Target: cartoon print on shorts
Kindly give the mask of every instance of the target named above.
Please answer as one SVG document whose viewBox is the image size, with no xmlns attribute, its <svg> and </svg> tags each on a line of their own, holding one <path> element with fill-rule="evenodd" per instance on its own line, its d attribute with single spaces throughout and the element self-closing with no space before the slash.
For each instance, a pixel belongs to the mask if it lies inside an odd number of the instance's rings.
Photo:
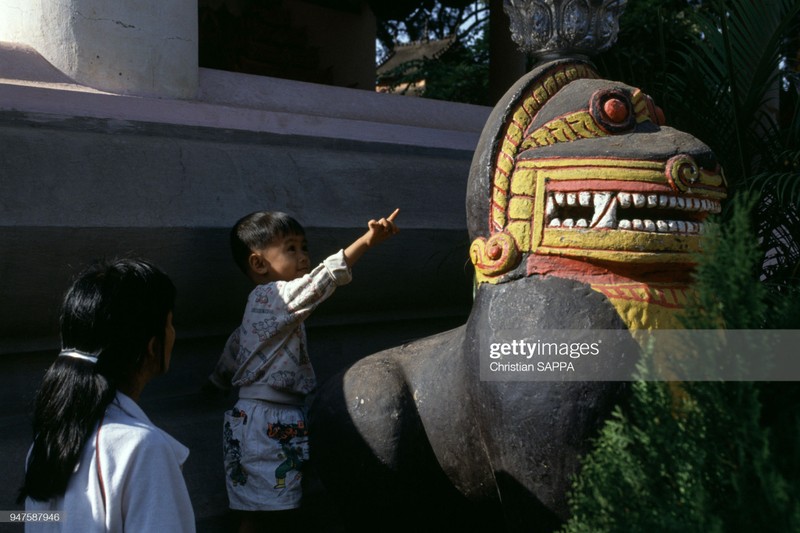
<svg viewBox="0 0 800 533">
<path fill-rule="evenodd" d="M 286 477 L 290 471 L 295 470 L 297 473 L 294 478 L 296 482 L 301 476 L 302 467 L 305 461 L 305 442 L 307 435 L 307 430 L 303 421 L 300 421 L 294 424 L 285 424 L 281 423 L 269 424 L 267 428 L 268 437 L 277 441 L 281 446 L 282 453 L 278 456 L 284 460 L 278 466 L 275 471 L 276 484 L 275 489 L 286 489 Z M 295 442 L 296 438 L 302 442 Z"/>
<path fill-rule="evenodd" d="M 245 485 L 247 482 L 247 474 L 241 465 L 241 449 L 239 440 L 233 438 L 233 433 L 230 422 L 226 421 L 224 425 L 223 436 L 225 462 L 230 478 L 234 485 Z M 247 416 L 245 412 L 233 408 L 230 414 L 235 418 L 243 418 L 243 424 L 247 424 Z"/>
</svg>

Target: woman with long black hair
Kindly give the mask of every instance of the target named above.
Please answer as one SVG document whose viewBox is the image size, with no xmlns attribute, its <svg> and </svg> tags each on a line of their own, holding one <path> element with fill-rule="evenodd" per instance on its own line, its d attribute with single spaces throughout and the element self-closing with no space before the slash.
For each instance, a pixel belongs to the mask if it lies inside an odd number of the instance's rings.
<svg viewBox="0 0 800 533">
<path fill-rule="evenodd" d="M 25 502 L 26 511 L 61 511 L 60 521 L 27 522 L 27 530 L 70 531 L 149 532 L 154 531 L 191 532 L 195 530 L 194 516 L 181 468 L 188 456 L 188 449 L 151 423 L 137 403 L 144 387 L 152 378 L 167 372 L 175 337 L 172 315 L 176 291 L 170 279 L 155 266 L 143 260 L 122 259 L 94 264 L 80 275 L 66 294 L 61 315 L 61 352 L 46 373 L 35 400 L 33 423 L 33 442 L 27 458 L 25 480 L 18 499 Z"/>
</svg>

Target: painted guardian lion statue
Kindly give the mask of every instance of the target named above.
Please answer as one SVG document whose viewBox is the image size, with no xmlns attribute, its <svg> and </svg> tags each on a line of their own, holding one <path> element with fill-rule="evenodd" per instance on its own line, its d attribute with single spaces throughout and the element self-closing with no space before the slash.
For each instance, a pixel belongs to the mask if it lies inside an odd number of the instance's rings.
<svg viewBox="0 0 800 533">
<path fill-rule="evenodd" d="M 473 159 L 466 198 L 471 249 L 477 284 L 474 305 L 466 325 L 366 357 L 322 385 L 309 414 L 312 461 L 324 484 L 340 508 L 348 531 L 476 531 L 484 527 L 494 531 L 553 531 L 568 517 L 567 492 L 597 429 L 627 391 L 625 380 L 499 380 L 486 378 L 487 346 L 512 341 L 507 331 L 578 330 L 621 331 L 627 337 L 599 364 L 614 366 L 616 372 L 631 371 L 640 351 L 630 331 L 678 327 L 677 314 L 687 302 L 693 253 L 697 251 L 706 216 L 719 210 L 726 191 L 722 172 L 709 148 L 693 136 L 666 126 L 663 114 L 650 97 L 634 87 L 600 78 L 589 61 L 578 59 L 558 59 L 538 65 L 507 92 L 488 119 Z"/>
</svg>

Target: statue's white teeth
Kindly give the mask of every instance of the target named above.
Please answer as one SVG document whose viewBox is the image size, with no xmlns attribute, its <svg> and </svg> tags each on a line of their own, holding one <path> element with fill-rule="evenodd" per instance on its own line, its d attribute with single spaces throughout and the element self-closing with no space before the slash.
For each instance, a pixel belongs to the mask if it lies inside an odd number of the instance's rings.
<svg viewBox="0 0 800 533">
<path fill-rule="evenodd" d="M 721 211 L 720 202 L 715 200 L 660 194 L 601 191 L 596 192 L 584 191 L 582 192 L 554 192 L 548 196 L 545 205 L 546 223 L 549 228 L 572 228 L 611 229 L 694 235 L 701 233 L 705 230 L 704 223 L 694 220 L 680 220 L 681 216 L 677 216 L 675 221 L 664 216 L 666 210 L 684 211 L 694 213 L 717 213 Z M 622 218 L 627 214 L 624 210 L 629 208 L 648 209 L 655 208 L 652 218 L 633 218 L 633 212 L 627 213 L 629 218 Z M 579 211 L 593 206 L 591 218 Z M 567 217 L 559 218 L 559 214 Z M 646 212 L 637 215 L 643 216 Z"/>
<path fill-rule="evenodd" d="M 553 196 L 548 196 L 546 203 L 546 219 L 551 220 L 555 216 L 556 212 L 556 203 Z"/>
<path fill-rule="evenodd" d="M 602 228 L 613 229 L 616 225 L 616 215 L 618 199 L 609 192 L 598 192 L 593 194 L 594 211 L 590 226 L 594 228 Z"/>
<path fill-rule="evenodd" d="M 631 230 L 663 233 L 684 234 L 701 234 L 705 229 L 705 224 L 698 222 L 675 220 L 665 220 L 633 219 L 634 220 L 622 219 L 618 224 L 617 229 L 624 230 Z"/>
</svg>

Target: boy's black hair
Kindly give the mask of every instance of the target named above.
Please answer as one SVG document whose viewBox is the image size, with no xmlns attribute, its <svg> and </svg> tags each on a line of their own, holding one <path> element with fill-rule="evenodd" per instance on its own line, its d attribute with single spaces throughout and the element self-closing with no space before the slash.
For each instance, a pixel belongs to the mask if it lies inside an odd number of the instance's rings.
<svg viewBox="0 0 800 533">
<path fill-rule="evenodd" d="M 230 232 L 230 241 L 233 258 L 240 269 L 245 275 L 249 275 L 248 258 L 253 251 L 262 249 L 271 243 L 276 238 L 291 235 L 305 235 L 305 231 L 298 221 L 284 212 L 273 212 L 261 211 L 249 214 L 238 220 Z"/>
</svg>

